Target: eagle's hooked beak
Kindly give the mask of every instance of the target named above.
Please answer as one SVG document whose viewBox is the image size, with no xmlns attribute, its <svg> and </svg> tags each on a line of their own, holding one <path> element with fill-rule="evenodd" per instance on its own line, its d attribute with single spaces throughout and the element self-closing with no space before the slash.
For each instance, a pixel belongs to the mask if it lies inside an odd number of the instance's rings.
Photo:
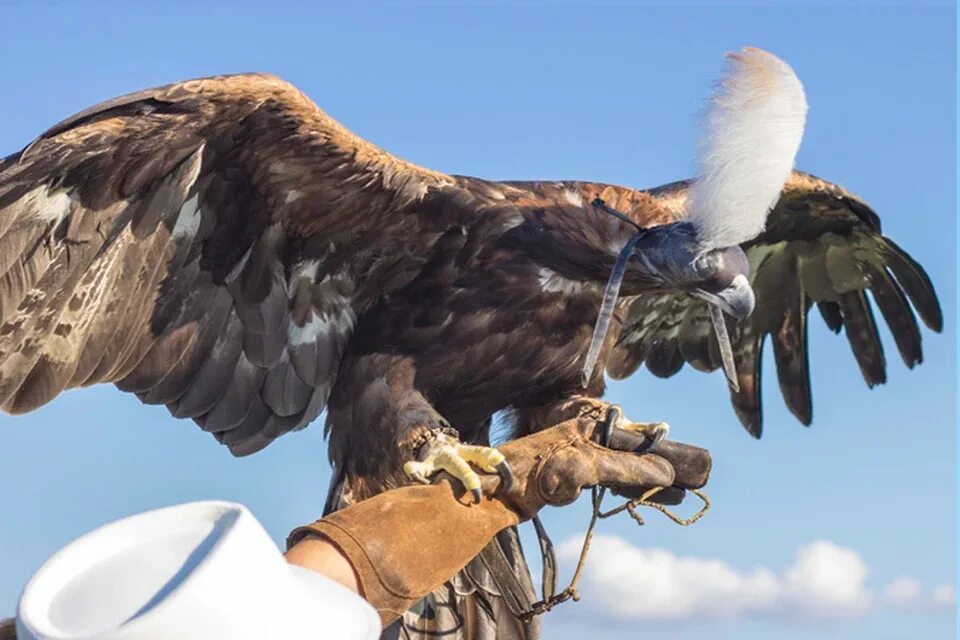
<svg viewBox="0 0 960 640">
<path fill-rule="evenodd" d="M 755 304 L 755 294 L 746 276 L 739 273 L 727 287 L 716 293 L 711 293 L 702 289 L 694 291 L 693 295 L 707 302 L 712 324 L 718 341 L 724 372 L 731 387 L 735 392 L 739 392 L 739 385 L 733 353 L 723 314 L 724 312 L 740 321 L 745 320 L 753 311 Z"/>
<path fill-rule="evenodd" d="M 726 288 L 718 292 L 713 293 L 700 289 L 693 291 L 693 295 L 709 303 L 718 307 L 725 313 L 740 321 L 744 320 L 751 315 L 755 305 L 755 295 L 747 277 L 739 273 Z"/>
</svg>

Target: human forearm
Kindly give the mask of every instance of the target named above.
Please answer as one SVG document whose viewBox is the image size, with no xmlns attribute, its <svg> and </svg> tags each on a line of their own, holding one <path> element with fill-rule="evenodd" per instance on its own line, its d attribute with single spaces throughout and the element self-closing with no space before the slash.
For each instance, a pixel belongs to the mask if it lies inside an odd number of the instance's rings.
<svg viewBox="0 0 960 640">
<path fill-rule="evenodd" d="M 347 557 L 333 544 L 328 539 L 313 535 L 308 535 L 289 548 L 285 555 L 286 560 L 291 564 L 300 566 L 322 574 L 341 584 L 349 589 L 362 595 L 359 585 L 357 574 Z"/>
</svg>

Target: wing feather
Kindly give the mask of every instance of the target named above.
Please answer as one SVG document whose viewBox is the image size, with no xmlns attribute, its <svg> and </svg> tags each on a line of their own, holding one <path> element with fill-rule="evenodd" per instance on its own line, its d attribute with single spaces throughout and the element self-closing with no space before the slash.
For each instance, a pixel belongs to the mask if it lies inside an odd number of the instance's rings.
<svg viewBox="0 0 960 640">
<path fill-rule="evenodd" d="M 762 357 L 765 334 L 752 325 L 747 324 L 741 328 L 740 337 L 736 344 L 735 359 L 739 387 L 739 391 L 731 391 L 731 401 L 736 414 L 747 431 L 756 438 L 760 438 L 763 430 L 761 385 Z"/>
<path fill-rule="evenodd" d="M 277 416 L 286 417 L 296 414 L 304 410 L 310 401 L 314 387 L 306 383 L 297 373 L 285 350 L 279 363 L 268 371 L 262 391 L 264 402 Z"/>
<path fill-rule="evenodd" d="M 242 328 L 239 318 L 236 314 L 230 314 L 223 330 L 218 336 L 207 358 L 203 359 L 198 370 L 188 379 L 187 388 L 183 395 L 167 405 L 172 415 L 178 418 L 194 418 L 206 415 L 223 397 L 231 383 L 242 353 Z"/>
<path fill-rule="evenodd" d="M 229 431 L 243 422 L 259 399 L 259 390 L 268 370 L 256 366 L 248 360 L 245 353 L 241 350 L 239 358 L 233 372 L 232 378 L 224 393 L 209 411 L 195 420 L 206 431 L 213 433 L 219 433 Z"/>
<path fill-rule="evenodd" d="M 802 424 L 809 425 L 812 420 L 812 403 L 807 344 L 807 329 L 806 325 L 808 302 L 804 294 L 796 288 L 796 283 L 787 281 L 792 290 L 788 294 L 780 325 L 776 332 L 771 334 L 771 339 L 781 393 L 787 406 Z"/>
<path fill-rule="evenodd" d="M 871 292 L 874 299 L 892 333 L 899 352 L 906 366 L 912 368 L 923 360 L 920 330 L 916 318 L 911 310 L 910 305 L 901 287 L 885 268 L 873 267 L 870 272 Z"/>
<path fill-rule="evenodd" d="M 645 363 L 649 371 L 658 377 L 664 378 L 672 376 L 682 368 L 684 361 L 675 339 L 666 337 L 664 339 L 654 342 L 645 360 Z"/>
<path fill-rule="evenodd" d="M 128 229 L 125 234 L 120 235 L 110 250 L 118 253 L 118 259 L 111 261 L 114 267 L 108 281 L 113 285 L 106 287 L 102 302 L 98 309 L 90 311 L 87 315 L 90 319 L 90 326 L 84 345 L 79 350 L 77 365 L 65 388 L 83 386 L 91 379 L 96 380 L 101 379 L 100 365 L 105 359 L 110 363 L 115 359 L 108 354 L 116 347 L 117 343 L 123 344 L 125 321 L 130 309 L 136 305 L 135 296 L 131 294 L 144 261 L 148 243 L 132 242 L 132 237 Z"/>
<path fill-rule="evenodd" d="M 908 254 L 904 251 L 889 238 L 883 238 L 883 253 L 887 260 L 888 267 L 904 290 L 926 326 L 936 332 L 942 331 L 943 323 L 942 311 L 933 284 L 923 268 Z"/>
<path fill-rule="evenodd" d="M 428 212 L 405 216 L 431 192 L 456 197 L 456 180 L 397 159 L 346 131 L 292 86 L 270 75 L 247 74 L 194 80 L 135 93 L 97 105 L 55 125 L 19 153 L 0 161 L 0 408 L 23 413 L 44 404 L 66 388 L 109 381 L 147 403 L 166 405 L 176 417 L 190 417 L 240 455 L 254 452 L 288 431 L 303 428 L 323 411 L 358 314 L 403 277 L 408 283 L 437 235 L 420 233 Z"/>
<path fill-rule="evenodd" d="M 844 323 L 845 332 L 864 379 L 868 386 L 872 387 L 886 382 L 886 365 L 884 353 L 870 303 L 864 291 L 860 290 L 841 294 L 839 304 Z"/>
<path fill-rule="evenodd" d="M 127 288 L 117 290 L 119 294 L 131 299 L 122 321 L 118 323 L 114 340 L 109 343 L 97 367 L 83 384 L 88 385 L 103 381 L 117 381 L 123 379 L 140 363 L 155 339 L 152 324 L 156 291 L 160 288 L 165 271 L 163 267 L 169 251 L 169 238 L 160 233 L 148 239 L 134 244 L 143 248 L 144 256 L 137 279 Z"/>
<path fill-rule="evenodd" d="M 822 318 L 829 329 L 835 333 L 839 333 L 843 326 L 843 321 L 839 306 L 836 302 L 825 300 L 821 300 L 817 302 L 817 306 Z"/>
<path fill-rule="evenodd" d="M 751 265 L 751 282 L 757 295 L 754 315 L 731 331 L 741 392 L 731 394 L 735 412 L 749 432 L 758 437 L 762 434 L 761 379 L 762 349 L 768 335 L 772 345 L 781 392 L 788 408 L 804 425 L 812 421 L 812 397 L 807 336 L 807 316 L 814 303 L 827 326 L 836 334 L 843 330 L 867 384 L 871 387 L 886 381 L 886 362 L 868 291 L 876 303 L 908 368 L 922 361 L 921 337 L 914 310 L 934 332 L 942 329 L 942 311 L 932 283 L 921 266 L 891 240 L 881 234 L 879 217 L 861 200 L 840 187 L 805 173 L 794 172 L 768 219 L 766 232 L 743 246 Z M 676 373 L 675 353 L 699 370 L 715 371 L 720 365 L 703 302 L 681 294 L 650 294 L 627 302 L 624 326 L 606 364 L 612 377 L 624 378 L 644 362 L 655 376 Z M 682 218 L 687 183 L 674 183 L 647 192 Z"/>
<path fill-rule="evenodd" d="M 168 368 L 162 379 L 150 387 L 140 398 L 144 403 L 169 405 L 184 395 L 196 378 L 204 363 L 209 357 L 218 338 L 232 314 L 232 306 L 229 294 L 211 283 L 208 272 L 205 276 L 207 281 L 197 287 L 197 295 L 192 298 L 190 308 L 177 322 L 186 325 L 193 325 L 192 338 L 174 365 Z"/>
<path fill-rule="evenodd" d="M 688 306 L 681 324 L 678 338 L 680 351 L 685 361 L 698 371 L 711 371 L 717 369 L 720 365 L 720 359 L 719 346 L 716 340 L 705 308 L 697 306 Z"/>
</svg>

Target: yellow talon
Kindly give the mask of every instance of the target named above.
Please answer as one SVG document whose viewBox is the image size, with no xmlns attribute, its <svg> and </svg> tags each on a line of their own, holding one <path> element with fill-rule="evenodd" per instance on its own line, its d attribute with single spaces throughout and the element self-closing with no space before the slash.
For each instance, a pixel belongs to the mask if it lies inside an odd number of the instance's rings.
<svg viewBox="0 0 960 640">
<path fill-rule="evenodd" d="M 457 452 L 461 458 L 468 462 L 472 462 L 485 471 L 492 473 L 497 472 L 497 466 L 505 461 L 503 454 L 498 450 L 494 448 L 471 445 L 459 445 Z"/>
<path fill-rule="evenodd" d="M 639 422 L 633 422 L 623 419 L 618 426 L 624 430 L 644 434 L 651 442 L 651 446 L 665 439 L 669 432 L 669 425 L 664 422 L 655 422 L 651 423 Z"/>
<path fill-rule="evenodd" d="M 472 493 L 479 492 L 481 484 L 480 479 L 476 472 L 471 468 L 466 460 L 461 456 L 459 451 L 444 448 L 440 450 L 435 456 L 434 465 L 435 469 L 446 471 L 461 481 L 466 489 Z"/>
<path fill-rule="evenodd" d="M 429 484 L 429 480 L 426 477 L 432 473 L 432 467 L 425 462 L 409 461 L 405 463 L 403 468 L 406 475 L 416 481 L 423 484 Z"/>
<path fill-rule="evenodd" d="M 472 463 L 485 472 L 500 474 L 501 480 L 498 491 L 508 491 L 513 485 L 513 476 L 503 454 L 494 448 L 456 443 L 436 445 L 422 461 L 407 461 L 403 467 L 405 474 L 417 482 L 429 483 L 429 477 L 440 471 L 445 471 L 459 480 L 472 495 L 475 502 L 479 502 L 482 495 L 480 477 L 469 464 Z"/>
</svg>

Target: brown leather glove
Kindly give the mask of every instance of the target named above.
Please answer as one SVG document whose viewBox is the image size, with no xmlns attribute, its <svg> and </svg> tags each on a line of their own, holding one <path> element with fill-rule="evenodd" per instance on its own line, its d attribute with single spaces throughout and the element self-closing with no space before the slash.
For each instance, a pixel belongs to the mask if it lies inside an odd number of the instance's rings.
<svg viewBox="0 0 960 640">
<path fill-rule="evenodd" d="M 514 484 L 509 493 L 489 496 L 496 491 L 497 476 L 483 476 L 485 496 L 477 505 L 447 478 L 440 478 L 435 484 L 410 486 L 388 491 L 291 532 L 287 540 L 288 549 L 308 535 L 317 535 L 332 542 L 348 560 L 356 572 L 361 593 L 378 611 L 385 627 L 403 614 L 410 606 L 462 569 L 500 530 L 531 518 L 545 505 L 561 506 L 574 501 L 585 487 L 604 485 L 629 495 L 655 486 L 693 488 L 705 485 L 710 467 L 709 454 L 703 449 L 662 442 L 644 455 L 609 449 L 598 444 L 598 422 L 582 417 L 498 447 L 513 470 Z M 619 433 L 610 440 L 628 450 L 641 443 L 629 434 Z"/>
</svg>

